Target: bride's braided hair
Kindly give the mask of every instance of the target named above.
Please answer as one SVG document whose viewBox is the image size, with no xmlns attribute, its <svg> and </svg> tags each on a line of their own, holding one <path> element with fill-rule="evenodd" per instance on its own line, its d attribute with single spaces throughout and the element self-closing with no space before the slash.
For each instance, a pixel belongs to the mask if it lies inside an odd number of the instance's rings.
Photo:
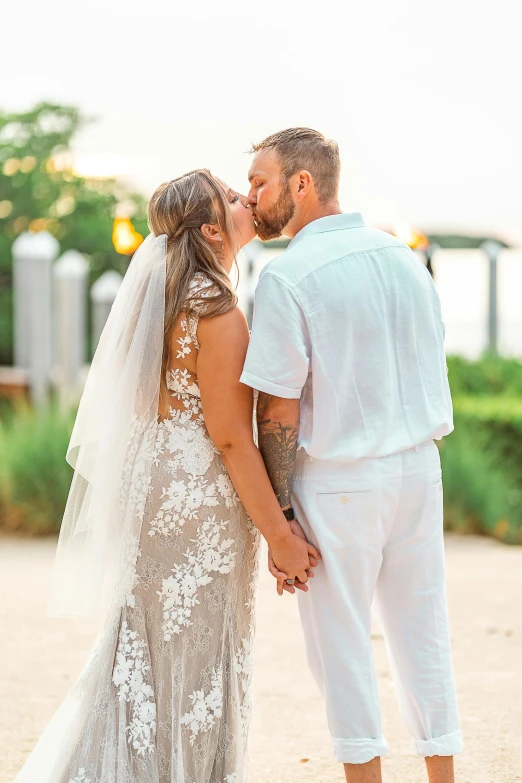
<svg viewBox="0 0 522 783">
<path fill-rule="evenodd" d="M 166 234 L 167 238 L 164 344 L 162 367 L 161 390 L 166 393 L 166 378 L 170 357 L 170 334 L 181 312 L 194 312 L 204 318 L 226 313 L 236 306 L 237 298 L 228 275 L 220 260 L 218 253 L 206 239 L 200 228 L 205 224 L 218 224 L 223 240 L 234 250 L 234 226 L 228 205 L 226 192 L 220 182 L 207 169 L 199 169 L 158 186 L 150 201 L 148 207 L 148 221 L 150 230 L 156 235 Z M 213 284 L 209 287 L 189 290 L 192 282 L 200 274 Z"/>
</svg>

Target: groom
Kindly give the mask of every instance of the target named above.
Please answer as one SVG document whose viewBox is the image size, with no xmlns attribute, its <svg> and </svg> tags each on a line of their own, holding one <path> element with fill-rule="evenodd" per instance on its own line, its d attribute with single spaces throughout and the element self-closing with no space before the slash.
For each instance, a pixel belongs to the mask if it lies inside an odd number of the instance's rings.
<svg viewBox="0 0 522 783">
<path fill-rule="evenodd" d="M 381 783 L 380 759 L 388 750 L 382 731 L 371 645 L 371 605 L 374 600 L 386 642 L 403 715 L 413 736 L 416 753 L 425 758 L 430 783 L 453 783 L 453 755 L 462 749 L 452 671 L 445 585 L 440 460 L 434 442 L 453 430 L 451 401 L 446 373 L 440 305 L 430 275 L 409 248 L 389 234 L 367 228 L 360 213 L 342 214 L 338 200 L 340 162 L 337 144 L 311 129 L 293 128 L 272 135 L 253 148 L 249 198 L 260 239 L 267 240 L 284 234 L 292 239 L 286 251 L 263 268 L 256 292 L 252 337 L 241 381 L 260 391 L 258 406 L 259 445 L 280 504 L 295 530 L 298 519 L 308 540 L 318 546 L 323 559 L 308 592 L 299 592 L 299 606 L 309 665 L 324 697 L 336 760 L 343 762 L 348 783 Z M 271 562 L 271 571 L 279 578 L 278 590 L 294 591 Z"/>
</svg>

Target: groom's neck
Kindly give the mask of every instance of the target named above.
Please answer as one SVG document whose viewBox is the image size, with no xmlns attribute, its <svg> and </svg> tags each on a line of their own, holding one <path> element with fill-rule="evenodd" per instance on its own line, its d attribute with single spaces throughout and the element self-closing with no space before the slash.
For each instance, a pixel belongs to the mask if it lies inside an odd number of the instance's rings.
<svg viewBox="0 0 522 783">
<path fill-rule="evenodd" d="M 325 204 L 315 201 L 314 203 L 306 204 L 302 204 L 295 214 L 293 218 L 283 232 L 285 236 L 292 238 L 302 229 L 310 223 L 323 217 L 340 214 L 342 213 L 341 207 L 337 201 L 329 202 Z"/>
</svg>

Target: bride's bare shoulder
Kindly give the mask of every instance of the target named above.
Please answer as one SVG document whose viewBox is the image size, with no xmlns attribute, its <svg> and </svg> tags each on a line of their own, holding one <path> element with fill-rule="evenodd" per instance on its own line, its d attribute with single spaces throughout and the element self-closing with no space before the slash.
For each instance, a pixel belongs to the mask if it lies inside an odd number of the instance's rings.
<svg viewBox="0 0 522 783">
<path fill-rule="evenodd" d="M 247 321 L 245 315 L 237 305 L 234 308 L 223 314 L 201 319 L 198 326 L 198 335 L 201 345 L 214 345 L 227 346 L 231 348 L 233 344 L 243 347 L 248 344 L 249 338 L 249 331 Z"/>
</svg>

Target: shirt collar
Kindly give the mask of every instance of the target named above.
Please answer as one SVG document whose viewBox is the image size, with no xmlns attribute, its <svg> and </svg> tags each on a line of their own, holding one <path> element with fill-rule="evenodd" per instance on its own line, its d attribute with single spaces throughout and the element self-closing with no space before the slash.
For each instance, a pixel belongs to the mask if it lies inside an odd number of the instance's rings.
<svg viewBox="0 0 522 783">
<path fill-rule="evenodd" d="M 339 230 L 365 227 L 365 222 L 361 213 L 356 212 L 332 215 L 317 219 L 309 223 L 305 226 L 293 237 L 288 246 L 289 247 L 307 236 L 314 234 Z"/>
</svg>

